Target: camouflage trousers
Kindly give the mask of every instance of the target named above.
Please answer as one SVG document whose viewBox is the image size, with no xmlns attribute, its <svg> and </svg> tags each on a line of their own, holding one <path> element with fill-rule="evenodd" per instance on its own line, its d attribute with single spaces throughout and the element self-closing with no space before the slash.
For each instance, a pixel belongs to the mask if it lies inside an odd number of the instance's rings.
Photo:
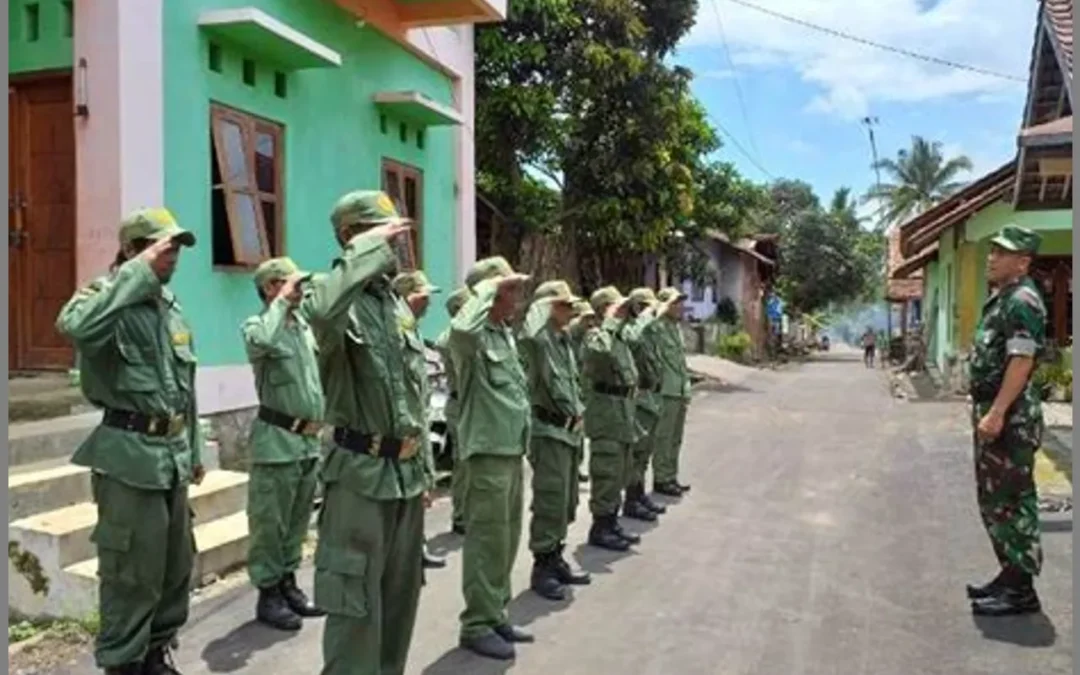
<svg viewBox="0 0 1080 675">
<path fill-rule="evenodd" d="M 981 518 L 1002 569 L 1015 569 L 1034 576 L 1040 573 L 1043 557 L 1040 539 L 1040 527 L 1037 494 L 1034 478 L 1034 458 L 1041 439 L 1041 420 L 1007 420 L 1000 436 L 991 441 L 982 441 L 974 434 L 974 457 L 977 497 Z M 973 414 L 975 426 L 988 408 L 989 403 L 974 406 Z"/>
</svg>

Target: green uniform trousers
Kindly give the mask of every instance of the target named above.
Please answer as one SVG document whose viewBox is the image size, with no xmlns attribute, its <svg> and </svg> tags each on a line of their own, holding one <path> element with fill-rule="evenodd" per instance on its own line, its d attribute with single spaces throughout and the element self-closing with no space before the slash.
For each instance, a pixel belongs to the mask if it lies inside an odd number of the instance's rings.
<svg viewBox="0 0 1080 675">
<path fill-rule="evenodd" d="M 1037 493 L 1034 477 L 1035 453 L 1039 445 L 1017 438 L 1018 434 L 1006 424 L 1001 436 L 990 442 L 980 442 L 976 436 L 974 454 L 977 497 L 981 518 L 996 556 L 1002 569 L 1014 569 L 1035 576 L 1039 575 L 1043 561 Z"/>
<path fill-rule="evenodd" d="M 616 515 L 622 502 L 622 491 L 626 484 L 631 448 L 631 444 L 620 441 L 601 438 L 591 438 L 589 442 L 589 472 L 591 481 L 590 500 L 589 506 L 591 514 L 598 517 Z"/>
<path fill-rule="evenodd" d="M 465 476 L 465 463 L 461 460 L 455 433 L 449 431 L 448 435 L 451 439 L 453 466 L 451 482 L 452 525 L 464 525 L 465 519 L 465 495 L 467 483 Z"/>
<path fill-rule="evenodd" d="M 659 422 L 659 416 L 651 412 L 643 410 L 637 410 L 637 420 L 644 430 L 642 437 L 632 446 L 630 461 L 630 465 L 627 471 L 627 487 L 644 483 L 649 464 L 654 452 L 656 437 L 655 432 Z"/>
<path fill-rule="evenodd" d="M 465 608 L 460 617 L 462 639 L 471 639 L 491 632 L 495 627 L 509 622 L 507 607 L 511 599 L 511 574 L 521 538 L 523 502 L 523 464 L 521 456 L 491 455 L 474 455 L 464 460 L 467 467 L 466 531 L 463 547 L 463 567 L 462 580 Z"/>
<path fill-rule="evenodd" d="M 344 482 L 335 482 L 327 485 L 318 525 L 319 538 L 315 556 L 314 604 L 327 612 L 322 643 L 324 663 L 321 675 L 400 675 L 405 671 L 422 583 L 423 504 L 420 496 L 405 500 L 373 500 L 354 491 Z"/>
<path fill-rule="evenodd" d="M 663 397 L 660 417 L 654 429 L 653 435 L 655 439 L 653 463 L 654 484 L 674 481 L 678 479 L 679 457 L 683 440 L 683 436 L 689 401 L 680 398 Z"/>
<path fill-rule="evenodd" d="M 278 585 L 286 575 L 296 571 L 302 559 L 302 549 L 310 522 L 317 483 L 317 458 L 312 458 L 294 462 L 253 464 L 249 477 L 249 491 L 247 509 L 249 531 L 248 572 L 252 584 L 258 588 L 266 588 Z"/>
<path fill-rule="evenodd" d="M 531 518 L 529 536 L 529 550 L 535 553 L 545 553 L 552 552 L 565 541 L 569 524 L 573 519 L 578 503 L 577 461 L 579 448 L 551 438 L 532 436 L 530 441 L 529 462 L 532 468 L 531 485 L 532 489 Z"/>
<path fill-rule="evenodd" d="M 96 473 L 92 477 L 92 493 L 97 506 L 98 520 L 91 537 L 96 546 L 98 555 L 100 630 L 96 640 L 95 659 L 101 669 L 141 661 L 149 649 L 168 644 L 188 617 L 195 546 L 186 485 L 177 485 L 168 490 L 148 490 L 131 487 L 104 474 Z"/>
</svg>

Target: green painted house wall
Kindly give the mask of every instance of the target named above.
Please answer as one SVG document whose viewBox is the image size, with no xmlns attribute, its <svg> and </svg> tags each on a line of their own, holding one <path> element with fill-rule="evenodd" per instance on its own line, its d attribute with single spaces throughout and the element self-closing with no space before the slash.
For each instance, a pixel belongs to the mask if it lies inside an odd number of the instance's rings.
<svg viewBox="0 0 1080 675">
<path fill-rule="evenodd" d="M 173 285 L 200 339 L 200 363 L 213 366 L 246 362 L 238 330 L 243 319 L 260 308 L 250 272 L 216 270 L 212 267 L 210 106 L 213 101 L 284 125 L 284 143 L 285 253 L 306 269 L 325 270 L 338 252 L 327 217 L 336 199 L 348 190 L 381 187 L 381 161 L 385 157 L 419 168 L 423 173 L 422 260 L 426 272 L 435 284 L 448 290 L 457 277 L 455 268 L 456 160 L 451 126 L 426 128 L 421 149 L 415 128 L 401 141 L 398 121 L 390 118 L 384 130 L 371 96 L 381 90 L 416 90 L 445 105 L 452 105 L 452 80 L 372 28 L 357 28 L 356 19 L 328 0 L 187 0 L 165 2 L 165 201 L 181 223 L 201 238 L 198 248 L 185 252 Z M 214 39 L 221 47 L 220 73 L 209 69 L 209 37 L 196 27 L 201 11 L 251 5 L 341 54 L 343 66 L 288 72 L 285 99 L 275 94 L 273 73 L 280 68 L 250 53 Z M 422 324 L 423 335 L 432 338 L 449 323 L 440 302 L 435 302 Z M 255 86 L 243 83 L 241 62 L 245 57 L 256 62 Z"/>
<path fill-rule="evenodd" d="M 962 354 L 968 350 L 972 336 L 968 329 L 961 331 L 959 325 L 960 304 L 969 304 L 975 308 L 976 318 L 989 292 L 986 276 L 985 262 L 990 250 L 989 239 L 1007 224 L 1014 224 L 1038 231 L 1042 236 L 1040 255 L 1072 255 L 1072 210 L 1015 211 L 1009 203 L 998 202 L 978 212 L 965 223 L 963 241 L 975 245 L 975 281 L 971 294 L 966 297 L 959 297 L 960 279 L 954 228 L 950 228 L 940 234 L 938 260 L 925 267 L 926 284 L 925 299 L 929 313 L 936 291 L 939 305 L 935 315 L 935 324 L 928 351 L 939 369 L 944 370 L 950 356 Z"/>
<path fill-rule="evenodd" d="M 70 69 L 73 64 L 73 0 L 8 0 L 9 24 L 9 75 L 56 69 Z"/>
</svg>

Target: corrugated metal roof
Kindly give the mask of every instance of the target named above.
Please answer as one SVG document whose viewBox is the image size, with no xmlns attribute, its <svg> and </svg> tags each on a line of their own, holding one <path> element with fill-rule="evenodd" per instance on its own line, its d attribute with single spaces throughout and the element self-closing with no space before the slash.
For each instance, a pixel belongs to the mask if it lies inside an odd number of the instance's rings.
<svg viewBox="0 0 1080 675">
<path fill-rule="evenodd" d="M 1067 76 L 1071 81 L 1073 66 L 1073 0 L 1045 0 L 1044 9 L 1045 15 L 1059 47 L 1061 58 L 1065 61 L 1061 65 Z"/>
</svg>

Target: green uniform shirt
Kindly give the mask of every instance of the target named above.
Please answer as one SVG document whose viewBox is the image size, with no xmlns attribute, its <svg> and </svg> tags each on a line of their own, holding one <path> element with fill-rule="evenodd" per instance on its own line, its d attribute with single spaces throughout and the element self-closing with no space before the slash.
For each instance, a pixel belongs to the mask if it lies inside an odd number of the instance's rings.
<svg viewBox="0 0 1080 675">
<path fill-rule="evenodd" d="M 196 404 L 195 385 L 196 360 L 192 333 L 173 294 L 162 284 L 146 261 L 136 258 L 122 264 L 113 274 L 96 280 L 73 296 L 61 310 L 56 323 L 57 331 L 71 339 L 79 353 L 81 387 L 86 398 L 97 407 L 161 416 L 184 414 L 187 424 L 184 432 L 172 437 L 154 437 L 101 425 L 81 444 L 71 460 L 77 465 L 89 467 L 135 488 L 164 489 L 190 481 L 192 466 L 201 464 L 202 440 Z"/>
<path fill-rule="evenodd" d="M 477 283 L 474 292 L 451 322 L 449 341 L 458 387 L 459 401 L 458 446 L 461 458 L 466 459 L 473 455 L 521 455 L 526 451 L 530 429 L 530 405 L 526 380 L 513 335 L 508 327 L 491 323 L 489 315 L 497 294 L 496 280 L 490 279 Z"/>
<path fill-rule="evenodd" d="M 658 318 L 650 332 L 656 331 L 655 346 L 660 368 L 661 396 L 689 400 L 691 396 L 691 384 L 685 356 L 685 348 L 677 322 L 665 316 Z"/>
<path fill-rule="evenodd" d="M 580 388 L 579 371 L 570 338 L 566 331 L 557 331 L 550 324 L 550 305 L 546 303 L 536 303 L 529 309 L 518 341 L 520 345 L 528 381 L 531 405 L 567 418 L 580 418 L 584 411 Z M 533 416 L 531 435 L 557 440 L 576 448 L 582 442 L 581 428 L 570 430 L 549 424 Z"/>
<path fill-rule="evenodd" d="M 597 392 L 596 386 L 636 388 L 640 379 L 628 341 L 629 322 L 608 317 L 601 326 L 588 332 L 584 339 L 584 351 L 583 368 L 586 383 L 585 396 L 586 407 L 585 420 L 585 432 L 590 439 L 597 438 L 608 439 L 628 443 L 637 442 L 642 430 L 636 420 L 636 396 L 632 394 L 623 397 Z"/>
<path fill-rule="evenodd" d="M 629 343 L 639 375 L 639 386 L 640 390 L 637 402 L 638 407 L 650 413 L 658 415 L 660 411 L 660 394 L 656 389 L 661 383 L 661 364 L 657 353 L 658 331 L 649 327 L 658 321 L 651 309 L 647 309 L 630 322 L 627 332 Z"/>
<path fill-rule="evenodd" d="M 1008 359 L 1013 356 L 1041 357 L 1045 349 L 1045 327 L 1047 314 L 1042 296 L 1031 279 L 1024 277 L 1014 284 L 1001 288 L 990 297 L 984 305 L 980 322 L 977 328 L 969 368 L 971 395 L 976 403 L 990 403 L 997 394 L 1003 382 Z M 1033 420 L 1041 416 L 1041 402 L 1029 379 L 1028 383 L 1011 412 L 1022 412 Z M 1017 407 L 1022 403 L 1024 409 Z"/>
<path fill-rule="evenodd" d="M 416 372 L 415 359 L 407 358 L 407 350 L 423 349 L 401 331 L 401 321 L 412 316 L 405 303 L 392 292 L 388 275 L 394 271 L 396 259 L 390 246 L 380 237 L 363 232 L 351 240 L 329 274 L 315 280 L 301 307 L 315 334 L 322 385 L 326 400 L 326 423 L 366 433 L 401 439 L 426 434 L 426 415 L 416 382 L 427 378 L 424 371 Z M 407 461 L 393 461 L 347 450 L 332 451 L 323 469 L 326 480 L 341 480 L 359 494 L 375 500 L 408 499 L 423 493 L 428 483 L 422 452 Z"/>
<path fill-rule="evenodd" d="M 287 300 L 279 297 L 272 300 L 264 311 L 247 319 L 241 327 L 248 358 L 253 368 L 259 404 L 289 416 L 311 421 L 322 421 L 324 417 L 324 399 L 318 371 L 317 348 L 313 333 L 300 311 L 292 311 Z M 267 423 L 257 417 L 252 423 L 250 438 L 252 463 L 285 463 L 316 457 L 320 454 L 321 443 L 318 437 L 301 435 Z"/>
<path fill-rule="evenodd" d="M 410 397 L 420 401 L 422 405 L 416 412 L 424 422 L 424 430 L 422 434 L 424 467 L 428 489 L 434 487 L 435 475 L 433 452 L 429 433 L 432 389 L 427 373 L 427 362 L 425 345 L 416 327 L 417 321 L 408 304 L 402 300 L 404 311 L 399 316 L 399 323 L 406 348 L 404 353 L 407 364 L 406 369 L 412 375 L 405 380 L 412 392 Z"/>
<path fill-rule="evenodd" d="M 448 326 L 435 341 L 435 347 L 441 357 L 449 390 L 444 412 L 448 426 L 456 431 L 455 426 L 459 416 L 458 386 L 450 348 L 449 347 L 450 328 Z"/>
</svg>

